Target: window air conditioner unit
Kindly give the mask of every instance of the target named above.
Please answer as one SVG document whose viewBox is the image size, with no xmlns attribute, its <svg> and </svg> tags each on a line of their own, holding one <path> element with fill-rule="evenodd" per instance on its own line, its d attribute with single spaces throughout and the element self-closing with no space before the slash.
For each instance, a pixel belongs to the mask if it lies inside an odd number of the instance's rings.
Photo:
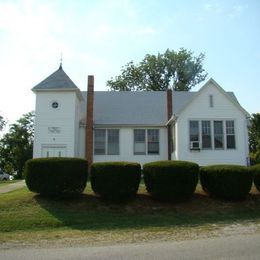
<svg viewBox="0 0 260 260">
<path fill-rule="evenodd" d="M 200 150 L 200 142 L 198 141 L 191 141 L 190 144 L 190 150 Z"/>
</svg>

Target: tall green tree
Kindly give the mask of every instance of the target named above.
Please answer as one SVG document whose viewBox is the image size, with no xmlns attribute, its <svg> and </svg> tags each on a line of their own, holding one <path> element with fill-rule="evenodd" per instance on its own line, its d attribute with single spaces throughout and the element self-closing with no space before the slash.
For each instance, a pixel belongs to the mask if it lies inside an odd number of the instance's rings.
<svg viewBox="0 0 260 260">
<path fill-rule="evenodd" d="M 260 113 L 256 113 L 251 115 L 251 120 L 250 118 L 251 125 L 249 129 L 249 145 L 251 162 L 254 164 L 256 163 L 260 163 Z"/>
<path fill-rule="evenodd" d="M 165 90 L 170 88 L 179 91 L 189 91 L 191 88 L 205 79 L 207 75 L 202 65 L 205 55 L 201 53 L 197 56 L 194 56 L 192 52 L 183 48 L 177 51 L 167 49 L 164 54 L 153 55 L 147 54 L 141 62 L 135 65 L 132 60 L 123 67 L 122 67 L 120 75 L 107 81 L 107 85 L 111 90 L 122 91 L 130 91 L 143 90 L 150 91 Z"/>
<path fill-rule="evenodd" d="M 22 178 L 22 174 L 24 167 L 25 162 L 32 157 L 33 148 L 34 130 L 34 116 L 35 118 L 34 112 L 30 112 L 24 115 L 13 124 L 11 125 L 8 133 L 6 133 L 0 141 L 0 167 L 9 171 L 17 171 L 17 178 Z"/>
</svg>

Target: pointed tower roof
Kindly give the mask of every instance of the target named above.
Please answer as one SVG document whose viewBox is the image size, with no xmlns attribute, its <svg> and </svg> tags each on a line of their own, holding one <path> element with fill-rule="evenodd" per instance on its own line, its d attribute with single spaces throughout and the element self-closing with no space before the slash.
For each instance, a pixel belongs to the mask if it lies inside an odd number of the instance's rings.
<svg viewBox="0 0 260 260">
<path fill-rule="evenodd" d="M 64 71 L 62 67 L 62 65 L 61 63 L 59 69 L 42 81 L 31 89 L 34 91 L 35 90 L 43 90 L 70 89 L 79 89 Z"/>
</svg>

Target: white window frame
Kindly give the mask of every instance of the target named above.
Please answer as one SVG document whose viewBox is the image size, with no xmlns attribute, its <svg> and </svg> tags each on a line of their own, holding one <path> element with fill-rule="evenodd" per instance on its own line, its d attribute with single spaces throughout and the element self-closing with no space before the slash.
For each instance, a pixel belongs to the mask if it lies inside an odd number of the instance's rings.
<svg viewBox="0 0 260 260">
<path fill-rule="evenodd" d="M 158 128 L 134 128 L 133 131 L 133 155 L 147 155 L 151 156 L 155 155 L 156 156 L 160 155 L 160 129 Z M 148 141 L 149 143 L 148 136 L 148 130 L 156 130 L 158 133 L 158 153 L 149 153 L 148 148 Z M 144 148 L 145 152 L 143 153 L 136 153 L 135 150 L 135 130 L 144 130 L 145 134 L 145 140 L 144 144 L 145 146 L 145 150 Z"/>
<path fill-rule="evenodd" d="M 110 129 L 112 128 L 108 129 L 106 129 L 106 138 L 107 136 L 106 145 L 107 150 L 106 153 L 108 155 L 120 155 L 120 130 L 115 128 Z M 117 131 L 118 133 L 118 153 L 113 153 L 109 152 L 109 131 Z"/>
<path fill-rule="evenodd" d="M 104 155 L 114 156 L 115 155 L 120 155 L 120 129 L 118 128 L 97 128 L 95 129 L 94 130 L 94 137 L 93 144 L 94 142 L 93 147 L 94 147 L 93 152 L 95 156 Z M 108 131 L 111 130 L 117 130 L 118 132 L 118 153 L 114 154 L 116 153 L 109 153 L 108 148 Z M 101 130 L 105 131 L 105 139 L 104 144 L 105 142 L 104 147 L 105 145 L 104 153 L 100 154 L 97 154 L 95 151 L 96 142 L 95 139 L 95 131 L 97 130 Z"/>
<path fill-rule="evenodd" d="M 188 135 L 188 139 L 189 141 L 188 146 L 189 150 L 193 150 L 191 149 L 190 148 L 190 121 L 198 121 L 199 123 L 199 141 L 201 149 L 202 150 L 236 150 L 237 148 L 237 137 L 236 120 L 232 118 L 224 118 L 226 119 L 221 118 L 217 119 L 213 118 L 214 119 L 204 118 L 192 118 L 188 119 L 188 130 L 189 128 Z M 211 139 L 211 148 L 203 148 L 202 145 L 202 121 L 210 121 Z M 214 131 L 214 121 L 222 121 L 223 137 L 223 148 L 216 148 L 214 138 L 215 138 Z M 227 148 L 227 139 L 226 122 L 228 121 L 233 121 L 234 125 L 234 126 L 235 148 Z"/>
<path fill-rule="evenodd" d="M 147 141 L 146 133 L 146 129 L 141 128 L 139 129 L 133 129 L 133 146 L 134 144 L 133 150 L 133 154 L 136 155 L 146 155 L 147 151 L 146 143 Z M 143 131 L 144 133 L 144 141 L 140 142 L 142 141 L 136 141 L 135 138 L 135 132 L 138 131 Z M 136 144 L 138 143 L 142 143 L 143 144 L 144 142 L 144 152 L 136 152 Z"/>
<path fill-rule="evenodd" d="M 201 149 L 204 150 L 211 150 L 213 145 L 212 142 L 212 124 L 211 120 L 202 119 L 204 120 L 200 120 L 201 128 L 200 134 L 201 136 Z M 210 147 L 203 147 L 203 124 L 202 126 L 203 122 L 209 122 L 210 138 Z"/>
<path fill-rule="evenodd" d="M 213 139 L 214 149 L 217 150 L 221 150 L 225 149 L 226 146 L 225 141 L 225 129 L 224 124 L 225 126 L 225 120 L 221 120 L 217 119 L 218 120 L 213 120 Z M 216 134 L 215 133 L 215 122 L 221 122 L 222 124 L 222 147 L 216 147 L 215 144 L 215 136 L 219 136 Z"/>
<path fill-rule="evenodd" d="M 226 149 L 229 150 L 235 150 L 236 148 L 236 133 L 235 124 L 235 120 L 225 120 L 225 132 L 226 144 Z M 227 142 L 228 136 L 234 136 L 234 147 L 230 148 L 227 147 L 228 145 L 228 140 Z M 227 133 L 227 122 L 233 122 L 233 132 L 235 133 L 231 134 Z"/>
<path fill-rule="evenodd" d="M 106 134 L 106 129 L 100 128 L 96 128 L 98 129 L 94 129 L 94 136 L 93 140 L 94 138 L 93 142 L 94 140 L 94 146 L 93 144 L 94 150 L 93 148 L 94 155 L 106 155 L 106 138 L 107 132 Z M 96 153 L 96 131 L 103 131 L 105 133 L 104 138 L 104 153 Z"/>
<path fill-rule="evenodd" d="M 148 155 L 156 155 L 160 154 L 160 134 L 159 129 L 147 129 L 147 152 Z M 149 143 L 157 143 L 157 142 L 149 142 L 149 136 L 148 132 L 151 131 L 156 131 L 158 134 L 158 148 L 158 152 L 154 153 L 149 152 Z"/>
</svg>

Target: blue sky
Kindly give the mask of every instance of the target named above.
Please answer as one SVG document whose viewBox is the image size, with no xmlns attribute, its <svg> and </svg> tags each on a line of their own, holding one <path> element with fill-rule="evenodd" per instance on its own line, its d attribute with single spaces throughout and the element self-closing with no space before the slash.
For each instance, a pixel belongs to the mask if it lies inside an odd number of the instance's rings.
<svg viewBox="0 0 260 260">
<path fill-rule="evenodd" d="M 208 74 L 208 78 L 213 77 L 226 91 L 234 91 L 242 106 L 250 113 L 260 112 L 260 92 L 259 88 L 260 62 L 260 1 L 256 0 L 244 1 L 211 1 L 203 0 L 191 1 L 129 0 L 114 1 L 102 0 L 77 1 L 53 0 L 38 1 L 34 0 L 14 1 L 0 0 L 0 71 L 1 75 L 0 114 L 12 122 L 19 118 L 22 114 L 34 109 L 35 97 L 30 89 L 57 69 L 59 65 L 60 53 L 63 52 L 63 68 L 80 89 L 86 90 L 87 82 L 87 75 L 91 74 L 95 75 L 95 90 L 107 90 L 106 81 L 112 77 L 119 74 L 121 66 L 132 60 L 136 62 L 141 61 L 146 53 L 153 54 L 162 53 L 167 49 L 178 50 L 182 47 L 192 51 L 197 55 L 201 52 L 205 53 L 204 67 Z M 201 85 L 192 90 L 197 90 Z"/>
</svg>

